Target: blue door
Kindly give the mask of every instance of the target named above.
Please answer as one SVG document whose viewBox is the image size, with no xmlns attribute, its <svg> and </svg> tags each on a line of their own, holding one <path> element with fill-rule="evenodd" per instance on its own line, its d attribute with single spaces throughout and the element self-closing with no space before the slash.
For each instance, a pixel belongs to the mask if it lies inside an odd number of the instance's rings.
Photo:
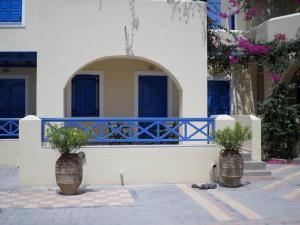
<svg viewBox="0 0 300 225">
<path fill-rule="evenodd" d="M 230 114 L 230 85 L 229 81 L 208 81 L 208 116 L 214 115 L 229 114 Z"/>
<path fill-rule="evenodd" d="M 165 76 L 139 76 L 139 100 L 138 105 L 139 113 L 139 117 L 167 117 L 167 92 L 167 77 Z"/>
<path fill-rule="evenodd" d="M 0 79 L 0 118 L 23 118 L 25 115 L 25 80 L 23 79 Z"/>
<path fill-rule="evenodd" d="M 139 101 L 138 105 L 139 109 L 139 117 L 167 117 L 167 88 L 167 76 L 139 76 Z M 151 139 L 154 137 L 144 133 L 139 136 L 139 138 L 144 139 Z M 138 124 L 144 128 L 145 128 L 151 125 L 151 122 L 142 122 Z M 147 130 L 151 133 L 156 136 L 156 126 L 155 126 Z"/>
<path fill-rule="evenodd" d="M 72 117 L 98 117 L 99 115 L 99 76 L 95 75 L 78 75 L 73 78 L 72 83 Z"/>
</svg>

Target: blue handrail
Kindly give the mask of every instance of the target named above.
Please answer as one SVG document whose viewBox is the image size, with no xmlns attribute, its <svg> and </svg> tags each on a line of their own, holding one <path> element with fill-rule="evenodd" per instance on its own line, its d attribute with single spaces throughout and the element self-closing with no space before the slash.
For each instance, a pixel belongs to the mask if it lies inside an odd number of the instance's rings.
<svg viewBox="0 0 300 225">
<path fill-rule="evenodd" d="M 9 139 L 14 138 L 18 138 L 19 136 L 19 118 L 0 118 L 0 139 L 7 138 Z"/>
<path fill-rule="evenodd" d="M 81 129 L 85 131 L 91 131 L 91 137 L 89 142 L 94 143 L 127 143 L 131 144 L 136 143 L 156 143 L 160 144 L 165 143 L 177 143 L 183 141 L 194 141 L 210 143 L 214 142 L 214 138 L 215 122 L 214 118 L 81 118 L 75 117 L 77 118 L 42 118 L 42 141 L 47 143 L 48 139 L 45 131 L 52 125 L 55 124 L 66 127 L 73 127 Z"/>
</svg>

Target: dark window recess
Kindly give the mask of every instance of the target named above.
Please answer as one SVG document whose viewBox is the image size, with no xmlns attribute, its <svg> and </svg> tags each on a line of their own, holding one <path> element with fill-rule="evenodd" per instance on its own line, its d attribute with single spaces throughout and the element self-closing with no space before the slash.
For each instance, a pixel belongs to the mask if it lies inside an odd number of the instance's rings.
<svg viewBox="0 0 300 225">
<path fill-rule="evenodd" d="M 235 30 L 236 28 L 235 19 L 235 15 L 234 14 L 228 17 L 229 30 L 230 29 L 231 30 Z"/>
<path fill-rule="evenodd" d="M 230 114 L 230 85 L 229 81 L 208 81 L 208 116 L 215 115 Z"/>
</svg>

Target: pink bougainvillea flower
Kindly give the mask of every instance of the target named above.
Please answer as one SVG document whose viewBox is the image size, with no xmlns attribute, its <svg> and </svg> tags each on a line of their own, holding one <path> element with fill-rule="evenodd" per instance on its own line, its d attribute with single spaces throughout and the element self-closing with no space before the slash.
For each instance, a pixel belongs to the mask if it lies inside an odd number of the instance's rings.
<svg viewBox="0 0 300 225">
<path fill-rule="evenodd" d="M 239 58 L 235 55 L 230 54 L 229 57 L 231 66 L 232 65 L 234 65 L 238 63 L 239 62 Z"/>
<path fill-rule="evenodd" d="M 249 53 L 253 54 L 254 55 L 265 55 L 269 53 L 271 49 L 271 46 L 259 44 L 255 44 L 251 43 L 248 39 L 241 37 L 237 39 L 237 46 L 245 50 Z"/>
<path fill-rule="evenodd" d="M 222 12 L 220 13 L 220 17 L 224 19 L 228 18 L 228 15 L 226 13 Z"/>
<path fill-rule="evenodd" d="M 236 0 L 230 0 L 228 1 L 231 5 L 231 7 L 237 7 L 239 4 L 240 3 Z"/>
<path fill-rule="evenodd" d="M 257 12 L 256 8 L 252 8 L 248 9 L 246 12 L 245 10 L 245 15 L 244 19 L 247 20 L 251 20 L 257 13 Z"/>
<path fill-rule="evenodd" d="M 286 41 L 287 38 L 285 33 L 278 33 L 274 35 L 275 40 L 278 41 Z"/>
<path fill-rule="evenodd" d="M 240 12 L 240 10 L 239 9 L 235 11 L 234 14 L 239 14 Z"/>
<path fill-rule="evenodd" d="M 281 79 L 281 75 L 278 73 L 274 73 L 271 75 L 271 79 L 273 83 L 278 84 L 279 83 Z"/>
</svg>

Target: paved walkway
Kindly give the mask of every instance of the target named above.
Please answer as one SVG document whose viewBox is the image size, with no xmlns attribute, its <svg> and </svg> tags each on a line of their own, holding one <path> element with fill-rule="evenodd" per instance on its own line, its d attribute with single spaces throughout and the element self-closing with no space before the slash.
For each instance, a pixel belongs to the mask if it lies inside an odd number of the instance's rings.
<svg viewBox="0 0 300 225">
<path fill-rule="evenodd" d="M 61 196 L 56 187 L 23 187 L 18 184 L 18 169 L 0 169 L 0 225 L 82 225 L 86 224 L 91 225 L 175 225 L 179 224 L 188 225 L 222 225 L 226 224 L 245 225 L 257 225 L 300 224 L 300 166 L 290 165 L 269 165 L 268 169 L 273 171 L 273 176 L 267 177 L 245 177 L 242 187 L 231 189 L 219 187 L 214 190 L 199 190 L 191 189 L 189 184 L 168 185 L 112 186 L 86 187 L 76 196 Z"/>
</svg>

